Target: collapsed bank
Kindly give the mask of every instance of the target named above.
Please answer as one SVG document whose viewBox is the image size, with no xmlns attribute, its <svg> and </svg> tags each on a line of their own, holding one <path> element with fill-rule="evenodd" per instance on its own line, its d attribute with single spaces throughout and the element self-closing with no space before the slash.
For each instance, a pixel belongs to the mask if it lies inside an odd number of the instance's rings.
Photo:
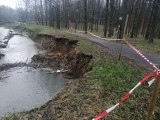
<svg viewBox="0 0 160 120">
<path fill-rule="evenodd" d="M 26 59 L 21 59 L 25 55 L 19 53 L 24 51 L 22 49 L 17 53 L 20 58 L 20 62 L 16 62 L 12 61 L 15 57 L 13 53 L 13 57 L 8 52 L 18 52 L 13 49 L 16 47 L 22 46 L 23 48 L 26 47 L 25 51 L 27 51 L 27 48 L 31 50 L 28 51 L 32 52 L 31 47 L 28 48 L 26 43 L 23 41 L 27 41 L 27 37 L 19 36 L 15 36 L 18 34 L 12 34 L 10 31 L 7 36 L 4 37 L 3 42 L 8 41 L 5 43 L 5 47 L 1 47 L 2 51 L 5 51 L 1 60 L 0 70 L 0 74 L 1 96 L 3 96 L 0 103 L 1 109 L 0 108 L 1 113 L 0 115 L 3 115 L 8 112 L 21 111 L 24 109 L 28 110 L 36 107 L 34 105 L 38 106 L 43 104 L 49 100 L 59 92 L 66 83 L 71 80 L 64 80 L 59 73 L 63 74 L 64 78 L 73 78 L 82 77 L 89 69 L 88 65 L 91 59 L 92 59 L 92 55 L 86 55 L 75 50 L 77 45 L 76 46 L 77 41 L 71 41 L 66 38 L 56 38 L 55 36 L 43 35 L 37 35 L 36 39 L 42 42 L 41 40 L 45 40 L 45 43 L 40 45 L 37 42 L 36 46 L 39 46 L 43 48 L 42 52 L 40 52 L 32 57 L 30 63 L 30 57 Z M 48 89 L 49 95 L 48 97 L 47 92 L 41 90 L 41 89 Z M 33 85 L 26 89 L 25 89 L 29 84 L 30 81 Z M 40 88 L 32 89 L 34 87 L 34 83 L 36 88 L 41 84 Z M 6 58 L 10 58 L 11 60 L 5 61 Z M 17 42 L 22 41 L 20 45 L 15 42 Z M 31 54 L 34 54 L 39 51 L 36 51 Z M 30 88 L 30 90 L 32 93 L 28 93 Z M 10 107 L 4 106 L 6 105 L 10 105 Z M 33 99 L 27 99 L 31 97 Z M 17 102 L 11 102 L 15 100 Z M 24 99 L 27 95 L 29 96 Z M 16 94 L 16 97 L 13 95 Z M 29 46 L 33 44 L 29 44 Z M 28 76 L 27 78 L 24 76 Z M 23 87 L 23 89 L 19 89 Z M 21 93 L 18 91 L 22 91 Z M 12 51 L 9 50 L 12 49 Z M 48 84 L 48 86 L 45 85 Z M 4 99 L 4 104 L 3 102 Z"/>
<path fill-rule="evenodd" d="M 76 120 L 82 119 L 86 120 L 91 119 L 107 107 L 114 105 L 117 101 L 139 81 L 146 72 L 144 69 L 138 68 L 133 64 L 129 61 L 124 59 L 118 62 L 116 57 L 110 54 L 108 50 L 87 41 L 83 40 L 78 40 L 78 47 L 85 53 L 91 53 L 93 56 L 91 67 L 92 67 L 92 71 L 86 74 L 82 78 L 78 79 L 74 79 L 68 83 L 66 87 L 51 100 L 42 106 L 35 109 L 29 111 L 11 115 L 6 118 L 1 118 L 4 120 L 8 118 L 13 119 L 35 119 L 42 120 L 47 119 L 56 120 L 63 119 L 67 120 L 71 119 Z M 151 90 L 146 83 L 145 85 L 140 88 L 140 90 L 136 91 L 124 104 L 104 118 L 107 120 L 114 119 L 129 119 L 133 120 L 136 118 L 141 120 L 145 119 L 149 102 Z M 45 54 L 36 55 L 35 59 L 39 60 L 39 64 L 35 63 L 35 68 L 38 68 L 42 66 L 41 62 L 44 63 L 43 59 L 50 61 L 50 60 L 55 59 L 61 58 L 61 55 L 53 56 L 52 46 L 47 50 L 52 51 Z M 153 119 L 157 120 L 160 116 L 159 108 L 160 104 L 158 102 L 155 110 L 155 114 L 153 115 Z M 51 44 L 51 39 L 56 38 L 52 35 L 39 34 L 38 36 L 42 36 L 47 38 L 49 35 L 49 44 Z M 64 66 L 65 62 L 63 60 L 62 64 L 60 63 L 58 67 L 62 70 L 66 70 Z M 43 46 L 42 49 L 45 49 L 45 41 L 41 40 L 38 42 Z M 52 70 L 47 70 L 51 73 L 55 72 Z M 31 37 L 34 37 L 33 32 Z M 44 64 L 49 65 L 48 62 Z M 63 52 L 58 54 L 64 54 Z M 73 37 L 75 39 L 79 39 L 74 37 Z M 88 70 L 91 68 L 87 68 Z"/>
</svg>

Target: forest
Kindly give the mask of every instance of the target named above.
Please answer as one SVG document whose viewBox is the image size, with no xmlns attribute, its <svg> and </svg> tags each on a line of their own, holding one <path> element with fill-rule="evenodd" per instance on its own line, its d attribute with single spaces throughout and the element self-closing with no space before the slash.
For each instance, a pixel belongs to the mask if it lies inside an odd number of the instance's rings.
<svg viewBox="0 0 160 120">
<path fill-rule="evenodd" d="M 5 20 L 12 21 L 16 19 L 21 22 L 28 23 L 33 23 L 45 25 L 53 27 L 58 29 L 63 28 L 68 29 L 73 26 L 76 29 L 81 29 L 93 31 L 99 31 L 99 28 L 102 28 L 102 32 L 104 33 L 104 37 L 110 37 L 114 35 L 114 31 L 120 24 L 123 33 L 125 20 L 127 15 L 129 15 L 128 23 L 127 28 L 125 35 L 131 38 L 135 37 L 142 36 L 150 43 L 154 43 L 154 38 L 160 38 L 160 0 L 17 0 L 17 9 L 13 11 L 11 8 L 7 8 L 3 6 L 0 7 L 0 11 L 1 21 Z M 7 17 L 6 14 L 11 14 Z M 14 14 L 18 15 L 16 18 Z"/>
</svg>

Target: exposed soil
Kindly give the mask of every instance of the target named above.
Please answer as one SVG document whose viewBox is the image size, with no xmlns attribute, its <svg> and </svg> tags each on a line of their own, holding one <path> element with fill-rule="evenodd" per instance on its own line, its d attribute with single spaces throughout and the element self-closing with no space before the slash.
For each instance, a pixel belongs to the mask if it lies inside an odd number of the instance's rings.
<svg viewBox="0 0 160 120">
<path fill-rule="evenodd" d="M 67 33 L 83 39 L 85 39 L 97 44 L 105 48 L 107 47 L 112 53 L 112 54 L 117 55 L 119 55 L 120 46 L 121 45 L 113 42 L 112 42 L 104 40 L 97 38 L 82 34 L 73 33 L 67 32 Z M 150 65 L 141 57 L 133 50 L 131 48 L 124 46 L 123 46 L 121 55 L 124 56 L 130 59 L 132 59 L 132 60 L 134 63 L 139 65 L 140 66 L 144 67 L 149 70 L 154 70 L 154 68 Z M 150 60 L 154 63 L 156 64 L 160 64 L 159 63 L 160 56 L 156 55 L 153 54 L 146 51 L 142 51 L 143 54 Z"/>
<path fill-rule="evenodd" d="M 80 53 L 76 48 L 78 40 L 70 40 L 66 38 L 62 37 L 58 37 L 50 35 L 44 34 L 38 34 L 36 38 L 39 42 L 40 41 L 41 45 L 46 52 L 41 54 L 38 54 L 32 57 L 32 64 L 36 67 L 44 68 L 45 67 L 50 68 L 56 70 L 60 69 L 66 71 L 65 74 L 67 76 L 76 78 L 81 77 L 91 68 L 87 67 L 89 66 L 90 60 L 94 57 L 91 55 L 87 55 L 83 53 Z"/>
<path fill-rule="evenodd" d="M 126 91 L 130 90 L 129 83 L 127 83 L 126 87 L 122 86 L 125 92 L 120 91 L 116 91 L 116 87 L 118 86 L 119 82 L 125 82 L 125 77 L 122 79 L 116 79 L 116 81 L 112 87 L 106 87 L 99 83 L 95 82 L 95 79 L 90 76 L 90 74 L 85 74 L 84 78 L 75 79 L 71 82 L 54 98 L 39 108 L 34 109 L 30 111 L 22 113 L 14 114 L 9 119 L 14 120 L 89 120 L 102 111 L 106 109 L 106 106 L 109 107 L 117 102 L 122 96 Z M 76 43 L 71 45 L 72 50 L 68 50 L 66 46 L 70 46 L 67 38 L 60 37 L 56 37 L 51 35 L 39 35 L 37 38 L 39 42 L 42 46 L 47 52 L 37 55 L 32 58 L 32 65 L 39 68 L 50 67 L 50 65 L 52 69 L 61 68 L 71 71 L 74 74 L 72 70 L 69 66 L 71 62 L 74 69 L 74 62 L 79 70 L 81 66 L 86 72 L 89 68 L 83 67 L 84 66 L 77 63 L 82 63 L 85 61 L 80 58 L 87 58 L 83 54 L 78 52 L 76 48 Z M 145 111 L 147 110 L 149 97 L 148 87 L 146 83 L 142 88 L 136 91 L 129 100 L 126 101 L 121 107 L 114 111 L 103 119 L 110 120 L 129 120 L 127 119 L 133 120 L 135 119 L 144 120 L 146 116 Z M 158 106 L 156 112 L 155 110 L 154 119 L 159 118 L 159 110 Z M 132 75 L 137 77 L 138 74 L 140 74 L 139 71 L 135 70 L 135 73 Z M 92 56 L 88 56 L 86 61 Z M 0 118 L 3 120 L 9 120 L 4 118 Z M 103 54 L 100 56 L 105 58 Z M 64 41 L 59 43 L 60 40 Z M 133 82 L 131 78 L 131 83 Z M 71 57 L 70 59 L 67 57 Z M 126 61 L 126 63 L 130 61 Z M 127 78 L 126 82 L 128 82 Z M 146 96 L 142 95 L 146 94 Z M 56 63 L 53 62 L 56 61 Z M 103 70 L 102 66 L 101 68 Z"/>
</svg>

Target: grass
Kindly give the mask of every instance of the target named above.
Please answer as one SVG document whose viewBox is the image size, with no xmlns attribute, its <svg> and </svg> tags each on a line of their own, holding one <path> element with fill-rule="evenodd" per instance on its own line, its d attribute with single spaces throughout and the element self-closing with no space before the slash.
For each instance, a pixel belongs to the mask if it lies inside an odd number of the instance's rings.
<svg viewBox="0 0 160 120">
<path fill-rule="evenodd" d="M 146 40 L 142 37 L 132 38 L 126 37 L 126 41 L 127 40 L 137 48 L 140 50 L 147 51 L 154 54 L 160 55 L 160 39 L 156 39 L 155 37 L 154 42 L 155 43 L 148 43 L 147 40 Z M 103 37 L 104 37 L 103 34 L 104 31 L 102 30 L 104 29 L 102 25 L 99 25 L 99 29 L 97 32 L 94 28 L 92 32 L 92 33 L 98 36 Z M 117 38 L 114 36 L 110 37 L 113 38 Z M 71 31 L 74 32 L 76 31 Z"/>
<path fill-rule="evenodd" d="M 128 38 L 127 36 L 126 40 L 127 40 L 137 48 L 140 50 L 146 51 L 150 52 L 154 54 L 160 55 L 160 39 L 156 39 L 155 38 L 154 43 L 149 43 L 142 37 L 132 38 Z M 52 27 L 40 25 L 32 24 L 28 25 L 20 23 L 16 22 L 18 23 L 15 23 L 11 24 L 11 26 L 12 28 L 18 26 L 22 26 L 26 28 L 26 30 L 31 31 L 35 33 L 51 34 L 59 34 L 57 35 L 61 34 L 62 35 L 66 33 L 63 33 L 67 31 L 67 30 L 62 28 L 62 29 L 59 30 Z M 101 25 L 99 25 L 99 29 L 97 32 L 94 28 L 92 32 L 92 33 L 101 37 L 103 37 L 103 26 Z M 75 30 L 71 30 L 71 32 L 75 32 Z M 115 36 L 111 37 L 114 38 L 115 38 Z"/>
<path fill-rule="evenodd" d="M 149 72 L 137 67 L 128 61 L 124 59 L 118 62 L 116 57 L 110 54 L 110 52 L 99 46 L 86 40 L 83 40 L 67 34 L 62 34 L 70 39 L 78 39 L 78 44 L 77 49 L 84 53 L 93 55 L 93 59 L 91 63 L 92 70 L 88 73 L 83 78 L 74 80 L 65 88 L 52 100 L 41 107 L 37 109 L 27 112 L 22 113 L 18 113 L 18 115 L 14 115 L 16 119 L 6 117 L 1 120 L 19 120 L 28 119 L 37 120 L 35 119 L 42 120 L 47 119 L 70 120 L 85 120 L 92 119 L 96 115 L 111 106 L 117 103 L 123 96 L 125 94 L 136 85 L 143 76 Z M 146 83 L 136 90 L 128 100 L 124 102 L 121 106 L 104 118 L 106 120 L 142 120 L 146 119 L 147 111 L 149 103 L 152 88 L 149 88 Z M 159 96 L 154 113 L 151 120 L 158 120 L 160 117 L 160 96 Z"/>
<path fill-rule="evenodd" d="M 139 81 L 147 72 L 142 69 L 138 68 L 124 59 L 121 61 L 117 61 L 117 59 L 108 52 L 104 51 L 103 48 L 100 47 L 90 42 L 83 40 L 79 40 L 78 48 L 83 51 L 83 52 L 92 54 L 94 57 L 92 62 L 92 66 L 93 68 L 90 74 L 91 77 L 89 81 L 91 80 L 94 84 L 97 84 L 101 86 L 97 87 L 97 91 L 100 93 L 96 93 L 95 98 L 97 98 L 97 97 L 102 100 L 100 104 L 94 105 L 101 109 L 100 111 L 97 110 L 97 114 L 111 105 L 113 105 L 120 100 L 122 96 L 126 94 L 129 90 L 133 88 Z M 143 84 L 145 85 L 140 88 L 137 89 L 135 93 L 133 93 L 132 97 L 128 100 L 117 110 L 116 110 L 107 117 L 104 118 L 107 120 L 111 119 L 116 120 L 126 120 L 128 119 L 133 120 L 138 118 L 142 120 L 146 119 L 147 111 L 148 106 L 151 93 L 151 88 L 148 88 L 147 84 Z M 153 119 L 155 120 L 160 117 L 160 114 L 158 113 L 160 109 L 160 105 L 158 102 L 156 109 Z M 106 103 L 110 103 L 110 105 L 106 105 Z"/>
<path fill-rule="evenodd" d="M 127 40 L 133 45 L 140 50 L 145 51 L 147 51 L 154 54 L 160 55 L 160 39 L 155 38 L 154 41 L 154 43 L 147 43 L 149 42 L 142 37 L 132 38 L 127 37 L 126 40 Z M 97 33 L 95 30 L 93 32 L 94 34 L 99 36 L 104 37 L 103 34 L 103 27 L 101 26 L 100 25 L 99 30 Z M 115 38 L 115 36 L 111 37 L 114 38 Z"/>
<path fill-rule="evenodd" d="M 160 39 L 154 39 L 154 43 L 148 43 L 147 40 L 143 39 L 145 38 L 140 37 L 138 38 L 131 38 L 133 39 L 129 38 L 128 40 L 129 42 L 138 48 L 138 49 L 143 50 L 150 52 L 154 54 L 160 55 Z"/>
<path fill-rule="evenodd" d="M 64 29 L 59 29 L 61 30 L 55 29 L 52 27 L 47 26 L 43 25 L 35 24 L 30 24 L 28 25 L 23 23 L 15 22 L 17 23 L 9 24 L 9 27 L 13 28 L 17 28 L 15 27 L 19 26 L 26 29 L 28 31 L 35 32 L 33 33 L 39 34 L 43 34 L 41 33 L 46 34 L 53 34 L 60 33 L 62 30 L 64 33 Z"/>
</svg>

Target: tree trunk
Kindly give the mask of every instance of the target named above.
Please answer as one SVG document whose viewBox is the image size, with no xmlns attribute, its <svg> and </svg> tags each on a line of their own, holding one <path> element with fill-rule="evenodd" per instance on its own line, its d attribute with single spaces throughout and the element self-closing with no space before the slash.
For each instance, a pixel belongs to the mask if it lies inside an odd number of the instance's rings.
<svg viewBox="0 0 160 120">
<path fill-rule="evenodd" d="M 88 25 L 87 20 L 87 0 L 84 0 L 84 8 L 85 6 L 84 11 L 84 22 L 85 34 L 87 34 Z"/>
<path fill-rule="evenodd" d="M 108 25 L 107 27 L 108 19 L 108 10 L 109 4 L 109 0 L 106 0 L 106 11 L 105 9 L 106 13 L 105 11 L 105 17 L 104 30 L 104 37 L 106 37 L 107 33 L 107 29 Z"/>
<path fill-rule="evenodd" d="M 44 25 L 43 20 L 43 5 L 42 0 L 40 0 L 40 6 L 41 18 L 41 24 Z"/>
<path fill-rule="evenodd" d="M 160 2 L 159 0 L 154 0 L 153 7 L 152 11 L 153 11 L 151 22 L 150 30 L 149 33 L 149 37 L 148 41 L 149 43 L 153 43 L 154 41 L 156 29 L 157 22 L 158 16 L 158 14 Z"/>
<path fill-rule="evenodd" d="M 97 11 L 96 23 L 95 28 L 98 33 L 99 22 L 100 10 L 100 0 L 98 0 Z"/>
<path fill-rule="evenodd" d="M 45 0 L 45 23 L 47 27 L 48 19 L 48 15 L 47 4 L 47 0 Z"/>
<path fill-rule="evenodd" d="M 56 17 L 57 29 L 60 29 L 60 4 L 57 0 L 56 13 Z"/>
<path fill-rule="evenodd" d="M 109 32 L 108 37 L 111 37 L 113 34 L 113 24 L 114 20 L 113 16 L 114 10 L 114 2 L 116 1 L 112 0 L 110 2 L 110 13 L 109 26 Z"/>
</svg>

